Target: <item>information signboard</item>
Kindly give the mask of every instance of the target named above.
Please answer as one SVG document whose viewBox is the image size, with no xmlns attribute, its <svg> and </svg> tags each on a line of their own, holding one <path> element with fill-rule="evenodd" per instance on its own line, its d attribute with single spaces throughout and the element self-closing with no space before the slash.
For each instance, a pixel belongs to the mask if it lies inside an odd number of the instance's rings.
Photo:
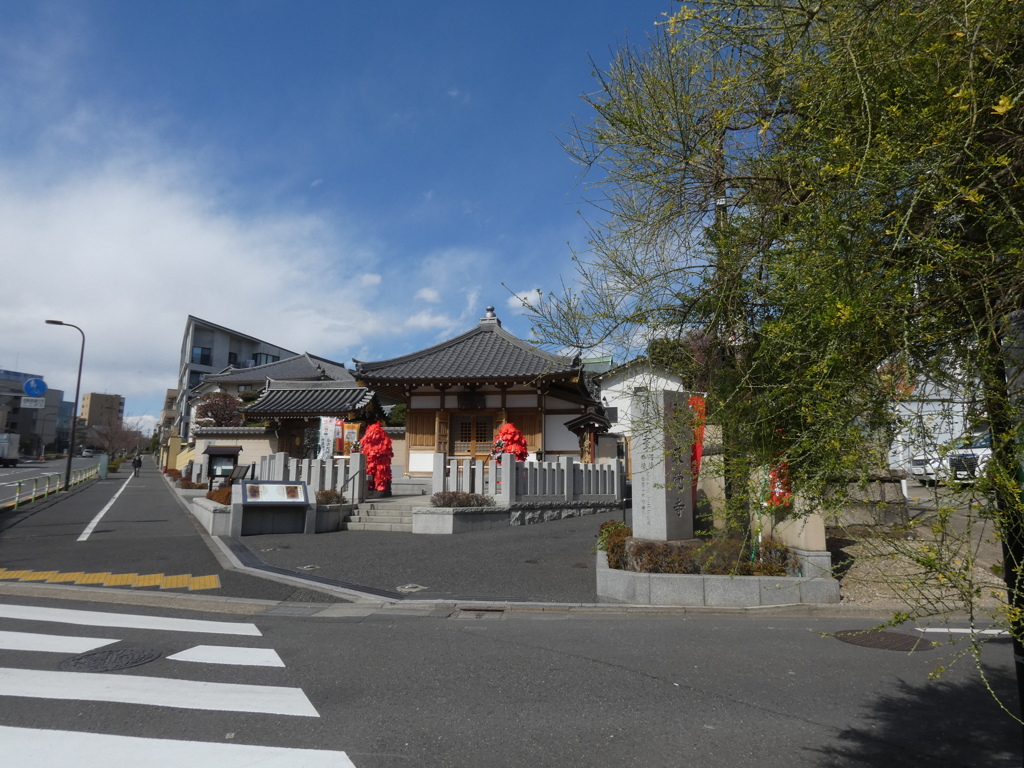
<svg viewBox="0 0 1024 768">
<path fill-rule="evenodd" d="M 271 481 L 260 482 L 254 481 L 242 481 L 243 504 L 248 505 L 256 504 L 279 505 L 308 505 L 308 500 L 307 488 L 305 482 Z"/>
<path fill-rule="evenodd" d="M 43 409 L 46 405 L 46 401 L 44 397 L 31 397 L 23 396 L 21 398 L 20 407 L 27 409 Z"/>
</svg>

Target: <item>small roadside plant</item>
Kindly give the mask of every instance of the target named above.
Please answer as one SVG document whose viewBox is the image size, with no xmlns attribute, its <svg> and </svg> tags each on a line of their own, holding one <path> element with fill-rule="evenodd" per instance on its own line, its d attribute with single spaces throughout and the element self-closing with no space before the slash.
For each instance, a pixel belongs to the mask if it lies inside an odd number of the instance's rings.
<svg viewBox="0 0 1024 768">
<path fill-rule="evenodd" d="M 316 492 L 316 503 L 319 505 L 330 505 L 341 504 L 344 500 L 342 496 L 338 491 L 331 489 L 322 489 Z"/>
<path fill-rule="evenodd" d="M 231 502 L 232 489 L 230 485 L 207 492 L 206 497 L 207 498 L 219 504 L 229 505 Z"/>
<path fill-rule="evenodd" d="M 459 491 L 450 491 L 446 492 L 439 492 L 432 495 L 430 499 L 431 505 L 435 507 L 456 507 L 460 508 L 469 507 L 484 507 L 493 506 L 494 502 L 493 498 L 489 496 L 478 494 Z"/>
<path fill-rule="evenodd" d="M 621 521 L 611 520 L 604 523 L 600 526 L 598 536 L 597 549 L 606 551 L 609 568 L 618 569 L 626 569 L 626 539 L 632 536 L 632 529 Z"/>
</svg>

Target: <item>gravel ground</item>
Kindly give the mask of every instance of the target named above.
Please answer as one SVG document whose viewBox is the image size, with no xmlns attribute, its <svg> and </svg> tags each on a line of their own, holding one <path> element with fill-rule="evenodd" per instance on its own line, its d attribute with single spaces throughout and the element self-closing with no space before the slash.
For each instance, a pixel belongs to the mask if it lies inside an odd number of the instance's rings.
<svg viewBox="0 0 1024 768">
<path fill-rule="evenodd" d="M 852 565 L 841 576 L 841 601 L 859 606 L 901 610 L 921 603 L 922 599 L 957 609 L 963 609 L 963 603 L 950 588 L 934 575 L 922 576 L 921 569 L 906 556 L 911 549 L 920 549 L 936 542 L 936 533 L 930 525 L 935 522 L 938 508 L 944 505 L 954 510 L 948 527 L 969 544 L 969 555 L 974 561 L 973 568 L 961 567 L 962 577 L 982 589 L 980 604 L 985 611 L 997 611 L 1005 597 L 1002 580 L 998 573 L 1002 563 L 1002 552 L 991 522 L 981 520 L 970 509 L 971 501 L 970 491 L 955 493 L 947 487 L 929 488 L 911 484 L 909 491 L 915 497 L 908 506 L 908 518 L 916 523 L 900 529 L 890 538 L 872 536 L 869 528 L 855 525 L 848 528 L 846 537 L 839 528 L 830 531 L 850 542 L 841 548 L 840 558 L 833 554 L 834 565 L 839 565 L 842 554 L 852 559 Z M 951 558 L 958 563 L 966 562 L 968 557 Z"/>
</svg>

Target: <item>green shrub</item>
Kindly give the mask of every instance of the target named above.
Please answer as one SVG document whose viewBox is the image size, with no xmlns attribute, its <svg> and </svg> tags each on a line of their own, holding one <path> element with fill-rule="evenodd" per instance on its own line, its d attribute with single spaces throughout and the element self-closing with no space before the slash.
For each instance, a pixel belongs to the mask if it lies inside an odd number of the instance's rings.
<svg viewBox="0 0 1024 768">
<path fill-rule="evenodd" d="M 764 539 L 757 545 L 756 556 L 752 564 L 753 575 L 772 576 L 785 576 L 794 571 L 798 563 L 796 558 L 789 548 L 779 542 L 769 539 Z"/>
<path fill-rule="evenodd" d="M 338 491 L 331 489 L 322 489 L 316 492 L 316 503 L 319 505 L 329 505 L 340 504 L 344 502 L 342 495 Z"/>
<path fill-rule="evenodd" d="M 621 569 L 626 569 L 626 552 L 625 545 L 626 539 L 632 536 L 632 529 L 621 521 L 611 520 L 602 524 L 599 529 L 597 547 L 607 552 L 607 560 L 610 568 Z"/>
<path fill-rule="evenodd" d="M 701 544 L 642 540 L 633 539 L 627 552 L 626 541 L 632 534 L 630 529 L 617 521 L 610 521 L 602 525 L 597 548 L 608 551 L 609 567 L 643 573 L 676 574 L 786 576 L 796 568 L 796 559 L 786 546 L 773 540 L 763 540 L 753 550 L 745 539 L 726 536 L 716 536 Z"/>
<path fill-rule="evenodd" d="M 485 495 L 471 493 L 458 491 L 450 491 L 448 492 L 439 492 L 432 495 L 430 499 L 431 505 L 435 507 L 483 507 L 492 506 L 494 502 L 493 498 Z"/>
<path fill-rule="evenodd" d="M 118 460 L 108 462 L 108 472 L 118 472 L 121 462 Z"/>
</svg>

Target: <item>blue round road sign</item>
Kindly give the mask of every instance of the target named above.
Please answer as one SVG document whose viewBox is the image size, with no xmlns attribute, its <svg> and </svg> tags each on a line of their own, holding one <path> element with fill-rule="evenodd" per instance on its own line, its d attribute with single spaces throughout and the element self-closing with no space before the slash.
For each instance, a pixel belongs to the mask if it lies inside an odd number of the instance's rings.
<svg viewBox="0 0 1024 768">
<path fill-rule="evenodd" d="M 25 381 L 23 385 L 23 390 L 26 395 L 30 397 L 41 397 L 47 392 L 47 385 L 42 379 L 34 378 Z"/>
</svg>

